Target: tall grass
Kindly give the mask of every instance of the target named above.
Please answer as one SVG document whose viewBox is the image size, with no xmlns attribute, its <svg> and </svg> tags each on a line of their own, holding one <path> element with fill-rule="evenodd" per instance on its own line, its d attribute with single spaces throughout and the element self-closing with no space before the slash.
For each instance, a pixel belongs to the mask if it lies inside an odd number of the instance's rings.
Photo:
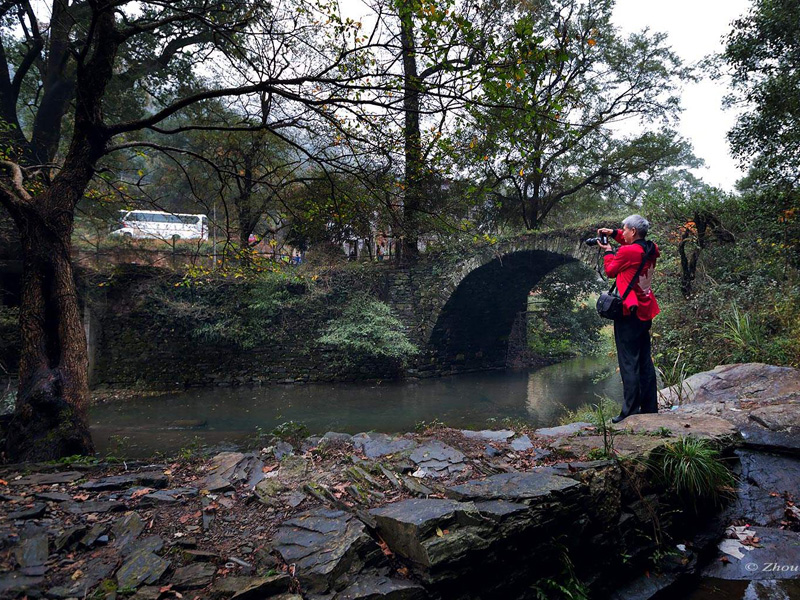
<svg viewBox="0 0 800 600">
<path fill-rule="evenodd" d="M 749 314 L 740 310 L 736 303 L 732 301 L 730 313 L 727 317 L 723 319 L 722 329 L 719 334 L 719 338 L 735 349 L 737 358 L 747 358 L 758 354 L 760 346 L 760 337 L 758 329 L 751 319 Z"/>
<path fill-rule="evenodd" d="M 697 511 L 701 506 L 721 504 L 724 498 L 732 494 L 734 490 L 735 478 L 721 459 L 718 451 L 706 440 L 684 437 L 673 442 L 666 444 L 654 452 L 652 466 L 657 477 L 678 496 Z"/>
</svg>

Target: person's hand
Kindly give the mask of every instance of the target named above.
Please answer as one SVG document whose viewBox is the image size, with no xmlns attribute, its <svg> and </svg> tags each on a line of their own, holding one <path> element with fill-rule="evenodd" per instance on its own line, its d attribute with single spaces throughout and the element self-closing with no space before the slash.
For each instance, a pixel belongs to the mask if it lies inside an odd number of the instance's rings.
<svg viewBox="0 0 800 600">
<path fill-rule="evenodd" d="M 599 244 L 598 242 L 598 247 L 605 252 L 609 252 L 612 251 L 611 245 L 609 244 Z"/>
<path fill-rule="evenodd" d="M 597 231 L 598 235 L 604 234 L 607 235 L 613 235 L 615 231 L 615 230 L 608 228 L 599 228 Z"/>
</svg>

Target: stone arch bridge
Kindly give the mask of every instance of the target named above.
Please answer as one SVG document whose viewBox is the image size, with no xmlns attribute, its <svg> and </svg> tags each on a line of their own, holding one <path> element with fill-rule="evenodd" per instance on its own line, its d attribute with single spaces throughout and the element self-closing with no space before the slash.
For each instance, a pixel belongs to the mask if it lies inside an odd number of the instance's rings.
<svg viewBox="0 0 800 600">
<path fill-rule="evenodd" d="M 584 245 L 583 240 L 596 235 L 596 227 L 583 227 L 553 231 L 529 233 L 477 248 L 466 254 L 447 253 L 433 257 L 427 257 L 414 265 L 393 270 L 384 298 L 400 316 L 408 328 L 409 336 L 423 351 L 410 371 L 410 375 L 426 376 L 458 372 L 502 368 L 506 363 L 509 336 L 517 315 L 526 310 L 528 294 L 547 273 L 564 264 L 578 261 L 597 271 L 601 263 L 598 248 Z"/>
</svg>

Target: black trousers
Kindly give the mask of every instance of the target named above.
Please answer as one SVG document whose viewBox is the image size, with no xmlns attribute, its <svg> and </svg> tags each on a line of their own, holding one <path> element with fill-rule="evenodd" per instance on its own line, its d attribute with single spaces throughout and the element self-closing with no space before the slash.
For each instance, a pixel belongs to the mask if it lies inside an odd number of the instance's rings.
<svg viewBox="0 0 800 600">
<path fill-rule="evenodd" d="M 626 417 L 638 413 L 658 413 L 656 374 L 651 355 L 651 347 L 650 332 L 652 321 L 643 321 L 634 315 L 623 317 L 614 321 L 614 334 L 619 366 L 623 384 L 623 403 L 621 415 Z"/>
</svg>

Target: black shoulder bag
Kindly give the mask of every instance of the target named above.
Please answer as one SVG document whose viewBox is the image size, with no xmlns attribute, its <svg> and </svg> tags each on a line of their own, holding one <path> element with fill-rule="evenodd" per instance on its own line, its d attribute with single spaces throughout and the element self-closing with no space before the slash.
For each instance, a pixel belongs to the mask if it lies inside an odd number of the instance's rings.
<svg viewBox="0 0 800 600">
<path fill-rule="evenodd" d="M 634 284 L 637 280 L 649 256 L 649 252 L 645 251 L 641 262 L 628 287 L 621 297 L 616 288 L 616 279 L 607 293 L 603 292 L 599 297 L 596 304 L 597 311 L 600 316 L 607 319 L 614 320 L 621 318 L 623 315 L 623 302 L 631 290 Z"/>
</svg>

